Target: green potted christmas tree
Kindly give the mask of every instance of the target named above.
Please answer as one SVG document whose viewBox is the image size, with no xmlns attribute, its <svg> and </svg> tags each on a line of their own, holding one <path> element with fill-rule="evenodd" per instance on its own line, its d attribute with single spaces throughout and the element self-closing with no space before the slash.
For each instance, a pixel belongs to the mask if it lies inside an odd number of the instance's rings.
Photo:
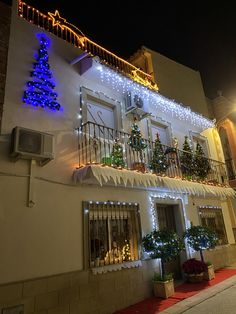
<svg viewBox="0 0 236 314">
<path fill-rule="evenodd" d="M 119 143 L 119 139 L 117 138 L 115 138 L 111 154 L 111 165 L 116 167 L 120 167 L 123 168 L 125 164 L 124 162 L 123 155 L 123 148 L 121 144 Z"/>
<path fill-rule="evenodd" d="M 211 169 L 209 160 L 205 156 L 204 152 L 201 145 L 197 142 L 196 151 L 195 150 L 194 161 L 194 173 L 202 180 L 204 180 L 207 176 Z"/>
<path fill-rule="evenodd" d="M 185 136 L 185 140 L 183 145 L 183 149 L 180 155 L 181 168 L 183 176 L 188 179 L 192 179 L 193 173 L 194 175 L 193 160 L 193 154 L 192 149 L 190 145 L 188 136 Z"/>
<path fill-rule="evenodd" d="M 165 262 L 171 261 L 177 257 L 184 248 L 184 244 L 182 240 L 175 232 L 168 230 L 157 230 L 159 231 L 154 230 L 143 237 L 142 242 L 145 253 L 146 251 L 152 259 L 160 258 L 161 262 L 161 272 L 159 273 L 155 272 L 153 279 L 154 292 L 155 296 L 161 297 L 163 298 L 167 298 L 174 294 L 174 286 L 172 274 L 167 274 L 165 270 Z"/>
<path fill-rule="evenodd" d="M 165 173 L 168 167 L 168 164 L 167 159 L 165 153 L 163 149 L 163 145 L 161 143 L 158 132 L 157 134 L 156 132 L 156 138 L 154 146 L 153 155 L 150 164 L 150 168 L 154 173 L 159 174 Z"/>
<path fill-rule="evenodd" d="M 139 160 L 138 162 L 134 162 L 133 166 L 134 170 L 139 170 L 137 171 L 145 172 L 145 165 L 143 162 L 143 151 L 147 146 L 147 145 L 142 137 L 140 129 L 135 120 L 132 126 L 131 134 L 128 141 L 129 146 L 131 147 L 134 152 L 137 152 L 137 155 Z"/>
<path fill-rule="evenodd" d="M 191 226 L 190 228 L 186 230 L 183 236 L 189 246 L 196 251 L 200 253 L 201 262 L 206 264 L 207 265 L 207 269 L 204 274 L 204 278 L 208 280 L 210 280 L 214 278 L 215 277 L 213 264 L 205 263 L 203 253 L 203 251 L 207 249 L 214 248 L 217 243 L 217 236 L 215 232 L 209 228 L 205 226 Z"/>
</svg>

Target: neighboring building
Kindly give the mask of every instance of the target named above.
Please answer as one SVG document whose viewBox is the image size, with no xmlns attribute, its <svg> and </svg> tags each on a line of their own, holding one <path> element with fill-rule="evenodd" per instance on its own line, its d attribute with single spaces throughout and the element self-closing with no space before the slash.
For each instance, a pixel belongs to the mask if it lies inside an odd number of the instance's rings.
<svg viewBox="0 0 236 314">
<path fill-rule="evenodd" d="M 166 57 L 155 51 L 143 46 L 143 47 L 134 54 L 130 59 L 131 62 L 138 67 L 149 74 L 153 75 L 155 80 L 159 88 L 159 92 L 163 95 L 180 103 L 187 107 L 190 106 L 192 110 L 193 110 L 208 117 L 209 114 L 201 79 L 199 72 L 192 69 Z"/>
<path fill-rule="evenodd" d="M 236 110 L 235 103 L 231 100 L 223 96 L 221 91 L 218 91 L 218 96 L 212 100 L 209 99 L 209 108 L 211 108 L 212 114 L 216 119 L 216 126 L 221 140 L 224 156 L 230 186 L 236 191 Z M 236 215 L 236 199 L 232 199 L 232 205 Z M 234 232 L 236 237 L 236 228 L 233 228 Z"/>
<path fill-rule="evenodd" d="M 195 87 L 190 84 L 182 87 L 181 98 L 170 100 L 172 94 L 167 95 L 168 85 L 165 80 L 166 93 L 159 93 L 151 75 L 142 71 L 91 41 L 57 14 L 45 15 L 20 1 L 18 7 L 13 3 L 9 42 L 6 35 L 4 60 L 7 60 L 7 73 L 3 65 L 1 75 L 6 78 L 6 84 L 3 88 L 3 107 L 1 123 L 0 148 L 0 216 L 1 220 L 0 309 L 16 307 L 15 313 L 40 313 L 111 313 L 152 295 L 151 279 L 154 271 L 159 269 L 159 260 L 148 260 L 140 246 L 142 236 L 156 227 L 173 229 L 180 235 L 192 224 L 211 225 L 219 235 L 219 246 L 206 254 L 217 268 L 236 261 L 234 231 L 235 215 L 230 202 L 235 193 L 228 185 L 223 153 L 218 133 L 212 121 L 179 104 L 186 99 L 189 106 L 198 105 L 206 109 L 199 76 L 193 79 Z M 201 168 L 208 168 L 205 176 L 193 172 L 186 174 L 187 165 L 182 162 L 180 151 L 186 135 L 195 143 L 200 142 L 207 157 Z M 165 170 L 158 163 L 157 175 L 153 166 L 154 142 L 158 132 L 163 143 Z M 167 266 L 175 272 L 176 277 L 181 276 L 181 263 L 193 254 L 188 248 L 175 263 Z M 185 72 L 181 70 L 175 80 L 184 80 Z M 48 62 L 55 80 L 55 89 L 48 66 Z M 184 67 L 189 76 L 195 72 Z M 10 9 L 0 2 L 1 6 L 9 13 Z M 40 51 L 35 61 L 35 55 L 40 47 Z M 164 81 L 164 67 L 162 73 Z"/>
<path fill-rule="evenodd" d="M 223 96 L 219 90 L 218 95 L 215 99 L 211 100 L 211 106 L 213 110 L 213 113 L 216 119 L 216 124 L 220 137 L 222 144 L 223 151 L 226 165 L 228 177 L 229 177 L 229 182 L 232 188 L 236 189 L 236 104 L 232 101 Z"/>
</svg>

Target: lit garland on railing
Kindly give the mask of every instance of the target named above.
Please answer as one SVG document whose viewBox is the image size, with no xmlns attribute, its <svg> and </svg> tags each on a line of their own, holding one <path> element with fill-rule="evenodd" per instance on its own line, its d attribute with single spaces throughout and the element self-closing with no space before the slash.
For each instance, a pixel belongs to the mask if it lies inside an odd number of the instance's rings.
<svg viewBox="0 0 236 314">
<path fill-rule="evenodd" d="M 110 69 L 102 64 L 98 64 L 97 69 L 100 74 L 101 81 L 111 86 L 114 91 L 121 92 L 124 94 L 130 92 L 136 94 L 147 102 L 147 103 L 163 113 L 170 114 L 175 117 L 181 120 L 190 122 L 193 125 L 200 127 L 204 129 L 214 127 L 214 122 L 199 114 L 192 111 L 189 107 L 187 108 L 178 103 L 150 90 L 146 87 L 142 86 L 135 82 Z"/>
</svg>

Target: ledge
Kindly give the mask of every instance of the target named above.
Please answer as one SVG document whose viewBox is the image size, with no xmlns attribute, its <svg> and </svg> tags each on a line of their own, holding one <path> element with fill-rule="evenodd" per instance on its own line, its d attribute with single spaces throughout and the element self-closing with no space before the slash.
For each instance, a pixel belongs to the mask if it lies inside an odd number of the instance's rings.
<svg viewBox="0 0 236 314">
<path fill-rule="evenodd" d="M 111 167 L 94 164 L 95 165 L 88 165 L 75 170 L 73 174 L 74 179 L 76 183 L 94 184 L 107 185 L 139 187 L 146 187 L 160 188 L 167 189 L 176 193 L 185 193 L 197 196 L 204 196 L 209 195 L 223 198 L 228 197 L 236 197 L 235 191 L 231 188 L 227 186 L 205 184 L 197 182 L 189 181 L 178 178 L 174 178 L 159 176 L 149 173 L 143 173 L 135 171 L 123 169 L 122 170 L 113 168 Z"/>
<path fill-rule="evenodd" d="M 117 271 L 122 269 L 133 268 L 142 266 L 142 264 L 141 260 L 135 260 L 137 261 L 132 261 L 126 262 L 119 264 L 113 264 L 104 266 L 96 267 L 91 269 L 93 274 L 100 274 L 109 272 L 113 271 Z"/>
</svg>

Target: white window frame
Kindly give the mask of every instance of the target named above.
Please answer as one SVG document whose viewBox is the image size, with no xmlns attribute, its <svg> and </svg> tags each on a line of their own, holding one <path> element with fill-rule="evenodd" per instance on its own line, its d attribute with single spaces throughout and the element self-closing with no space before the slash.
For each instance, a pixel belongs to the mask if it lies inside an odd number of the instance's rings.
<svg viewBox="0 0 236 314">
<path fill-rule="evenodd" d="M 191 131 L 189 131 L 189 137 L 191 141 L 193 146 L 194 146 L 194 138 L 199 139 L 199 143 L 201 146 L 201 142 L 205 141 L 205 145 L 206 151 L 204 150 L 205 156 L 206 158 L 210 158 L 210 153 L 208 141 L 207 137 L 204 136 L 197 132 Z M 202 148 L 204 149 L 204 147 Z M 194 150 L 194 147 L 193 148 Z"/>
<path fill-rule="evenodd" d="M 112 109 L 113 109 L 114 113 L 114 129 L 119 130 L 123 129 L 122 128 L 121 109 L 122 104 L 120 103 L 122 102 L 118 102 L 106 96 L 102 93 L 92 91 L 85 87 L 81 87 L 81 99 L 82 117 L 83 123 L 87 123 L 87 105 L 88 105 L 90 101 Z"/>
<path fill-rule="evenodd" d="M 172 132 L 171 125 L 169 122 L 165 121 L 162 118 L 158 117 L 154 118 L 156 119 L 149 119 L 147 128 L 148 130 L 148 138 L 153 142 L 155 142 L 155 138 L 153 138 L 152 130 L 152 126 L 158 126 L 164 129 L 166 129 L 167 138 L 168 142 L 167 144 L 163 143 L 162 143 L 163 145 L 172 146 Z"/>
</svg>

